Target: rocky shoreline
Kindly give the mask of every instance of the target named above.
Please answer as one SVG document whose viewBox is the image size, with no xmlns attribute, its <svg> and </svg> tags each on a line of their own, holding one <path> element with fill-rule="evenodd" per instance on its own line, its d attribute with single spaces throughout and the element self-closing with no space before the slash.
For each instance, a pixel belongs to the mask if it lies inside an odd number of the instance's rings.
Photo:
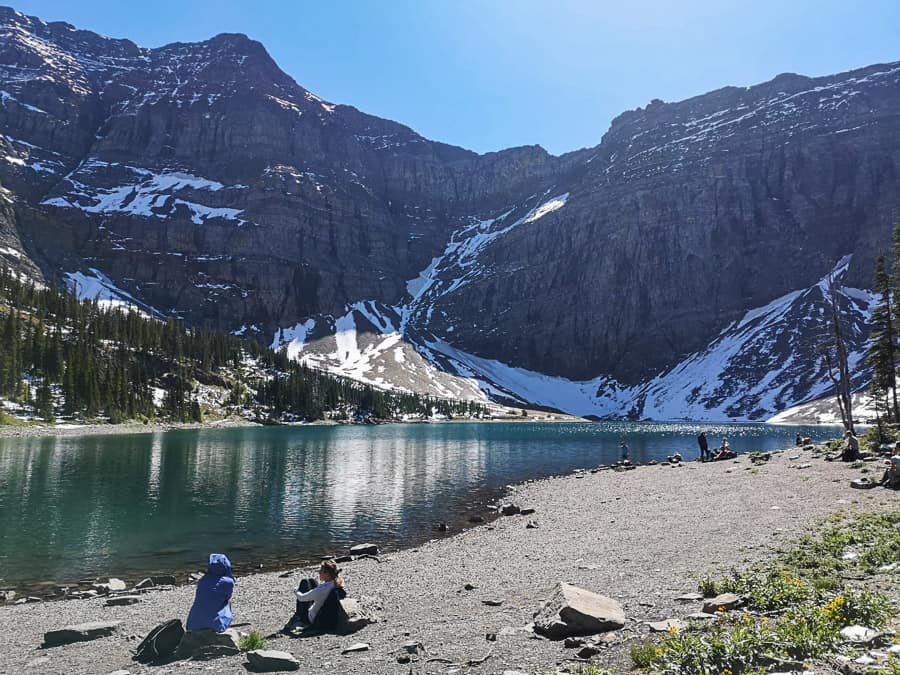
<svg viewBox="0 0 900 675">
<path fill-rule="evenodd" d="M 41 437 L 61 437 L 103 435 L 122 435 L 142 433 L 157 433 L 173 431 L 197 429 L 205 430 L 227 428 L 259 428 L 267 426 L 281 427 L 357 425 L 366 423 L 328 420 L 320 420 L 298 423 L 286 423 L 266 425 L 249 419 L 238 417 L 231 417 L 220 420 L 197 423 L 153 422 L 149 423 L 125 422 L 120 424 L 76 423 L 51 424 L 39 423 L 20 425 L 0 425 L 0 438 Z M 490 419 L 422 420 L 383 420 L 376 424 L 396 424 L 427 423 L 448 424 L 464 422 L 473 423 L 517 423 L 582 422 L 587 420 L 562 413 L 545 413 L 541 411 L 531 411 L 531 417 L 512 416 L 498 417 Z"/>
<path fill-rule="evenodd" d="M 852 465 L 826 462 L 809 449 L 789 449 L 758 465 L 745 455 L 733 461 L 649 466 L 623 472 L 604 470 L 536 481 L 511 488 L 507 500 L 535 509 L 535 513 L 512 515 L 418 547 L 342 563 L 350 594 L 374 610 L 379 621 L 354 635 L 301 639 L 280 637 L 270 640 L 270 648 L 291 652 L 300 662 L 300 672 L 385 673 L 450 672 L 460 668 L 473 673 L 574 671 L 580 662 L 577 649 L 538 636 L 528 627 L 535 613 L 560 581 L 618 600 L 626 616 L 625 628 L 607 634 L 592 662 L 618 673 L 630 669 L 628 650 L 650 630 L 647 622 L 676 620 L 701 609 L 702 602 L 682 603 L 676 598 L 697 589 L 697 578 L 766 559 L 778 546 L 796 539 L 824 516 L 836 512 L 899 510 L 900 493 L 883 489 L 851 490 L 848 483 L 862 474 Z M 136 605 L 107 606 L 105 597 L 0 607 L 0 672 L 15 672 L 31 666 L 41 673 L 183 672 L 201 667 L 223 673 L 246 673 L 243 656 L 224 657 L 211 662 L 177 661 L 161 667 L 138 664 L 130 659 L 141 637 L 165 619 L 186 617 L 193 594 L 192 585 L 159 590 L 145 589 Z M 277 632 L 292 611 L 291 591 L 303 570 L 239 577 L 232 603 L 239 631 Z M 45 632 L 89 621 L 121 621 L 110 637 L 58 647 L 41 648 Z M 347 647 L 362 641 L 368 649 L 342 654 Z M 408 642 L 423 645 L 409 653 Z"/>
</svg>

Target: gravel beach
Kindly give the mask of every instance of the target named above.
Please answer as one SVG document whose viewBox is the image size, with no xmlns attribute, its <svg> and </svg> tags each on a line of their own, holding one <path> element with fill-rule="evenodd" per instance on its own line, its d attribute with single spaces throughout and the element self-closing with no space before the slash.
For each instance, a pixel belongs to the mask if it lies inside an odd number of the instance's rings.
<svg viewBox="0 0 900 675">
<path fill-rule="evenodd" d="M 830 512 L 900 510 L 900 491 L 851 489 L 848 482 L 862 474 L 847 464 L 826 462 L 809 452 L 793 448 L 774 455 L 766 465 L 753 466 L 747 456 L 718 463 L 648 466 L 625 472 L 602 471 L 541 480 L 510 488 L 509 500 L 537 510 L 533 515 L 508 517 L 411 549 L 385 553 L 377 560 L 366 558 L 342 564 L 349 594 L 377 607 L 380 621 L 352 635 L 301 639 L 280 637 L 269 641 L 269 648 L 291 652 L 301 662 L 301 673 L 502 673 L 507 670 L 529 673 L 551 673 L 576 667 L 575 650 L 536 636 L 525 627 L 557 581 L 566 581 L 621 601 L 628 619 L 625 629 L 611 634 L 611 645 L 592 661 L 619 673 L 629 669 L 628 648 L 648 630 L 643 622 L 684 616 L 700 610 L 700 603 L 677 603 L 675 597 L 696 590 L 696 579 L 707 572 L 725 571 L 765 559 L 780 545 L 795 540 Z M 142 603 L 126 607 L 104 607 L 104 599 L 72 600 L 0 607 L 0 672 L 81 673 L 175 673 L 182 672 L 247 673 L 241 656 L 147 667 L 130 660 L 135 646 L 152 627 L 169 618 L 185 618 L 195 590 L 191 586 L 144 593 Z M 286 578 L 270 573 L 238 578 L 232 604 L 240 631 L 259 630 L 266 634 L 279 630 L 293 610 L 292 588 L 305 573 L 298 570 Z M 40 649 L 44 631 L 97 619 L 122 621 L 114 636 L 56 648 Z M 397 663 L 405 642 L 420 642 L 425 649 L 406 664 Z M 370 644 L 369 651 L 342 655 L 342 649 L 357 641 Z M 870 477 L 881 472 L 880 464 L 872 462 Z M 537 520 L 538 528 L 526 529 L 528 520 Z"/>
</svg>

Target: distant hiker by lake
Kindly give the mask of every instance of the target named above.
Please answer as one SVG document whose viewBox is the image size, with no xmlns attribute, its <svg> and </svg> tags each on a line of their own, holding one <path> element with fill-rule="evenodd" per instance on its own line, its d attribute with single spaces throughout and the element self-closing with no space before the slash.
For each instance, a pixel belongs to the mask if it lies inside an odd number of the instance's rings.
<svg viewBox="0 0 900 675">
<path fill-rule="evenodd" d="M 700 457 L 701 461 L 706 461 L 710 460 L 712 456 L 708 446 L 707 436 L 705 431 L 701 432 L 697 439 L 700 450 Z"/>
<path fill-rule="evenodd" d="M 718 460 L 731 459 L 737 457 L 737 453 L 732 450 L 727 436 L 723 437 L 721 445 L 718 450 L 716 455 L 713 458 L 713 460 Z"/>
<path fill-rule="evenodd" d="M 620 441 L 621 459 L 622 464 L 630 464 L 630 457 L 629 448 L 625 440 Z"/>
<path fill-rule="evenodd" d="M 847 430 L 844 437 L 845 443 L 841 456 L 841 461 L 848 462 L 856 461 L 859 457 L 859 442 L 856 436 L 851 430 Z"/>
</svg>

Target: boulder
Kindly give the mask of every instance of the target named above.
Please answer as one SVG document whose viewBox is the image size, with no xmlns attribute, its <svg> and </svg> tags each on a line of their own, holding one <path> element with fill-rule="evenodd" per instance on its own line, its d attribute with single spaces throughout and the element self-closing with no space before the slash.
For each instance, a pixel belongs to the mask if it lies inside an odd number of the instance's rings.
<svg viewBox="0 0 900 675">
<path fill-rule="evenodd" d="M 685 625 L 682 621 L 675 619 L 664 619 L 666 620 L 651 622 L 647 622 L 648 627 L 650 628 L 651 632 L 667 632 L 673 630 L 678 631 L 682 631 L 685 629 Z"/>
<path fill-rule="evenodd" d="M 260 649 L 247 652 L 248 669 L 258 672 L 270 672 L 291 671 L 298 670 L 300 666 L 300 662 L 291 654 L 287 652 L 275 650 Z"/>
<path fill-rule="evenodd" d="M 202 660 L 239 654 L 240 650 L 238 633 L 233 628 L 220 633 L 210 630 L 188 631 L 183 636 L 176 652 L 176 658 L 181 659 L 193 659 Z"/>
<path fill-rule="evenodd" d="M 120 595 L 118 596 L 113 596 L 106 600 L 105 606 L 125 606 L 135 604 L 142 602 L 141 596 L 137 595 Z"/>
<path fill-rule="evenodd" d="M 581 659 L 588 660 L 593 657 L 600 653 L 601 649 L 597 646 L 593 644 L 589 644 L 582 647 L 576 654 L 577 657 Z"/>
<path fill-rule="evenodd" d="M 95 583 L 90 586 L 100 594 L 108 594 L 112 592 L 118 592 L 125 591 L 127 587 L 124 581 L 116 578 L 112 578 L 107 581 L 109 582 L 99 583 Z"/>
<path fill-rule="evenodd" d="M 519 514 L 521 510 L 519 506 L 513 503 L 508 503 L 501 506 L 500 511 L 503 516 L 510 516 L 514 515 Z"/>
<path fill-rule="evenodd" d="M 468 518 L 468 522 L 471 523 L 475 524 L 482 523 L 484 522 L 484 518 L 482 516 L 478 515 L 473 515 Z"/>
<path fill-rule="evenodd" d="M 529 507 L 527 508 L 521 508 L 520 510 L 520 514 L 523 515 L 531 515 L 535 513 L 537 511 L 533 508 Z"/>
<path fill-rule="evenodd" d="M 850 483 L 851 488 L 858 489 L 871 489 L 877 487 L 878 483 L 873 481 L 866 477 L 861 478 L 852 480 Z"/>
<path fill-rule="evenodd" d="M 44 647 L 51 647 L 92 640 L 112 635 L 117 629 L 121 622 L 117 621 L 109 622 L 90 622 L 72 625 L 57 630 L 49 631 L 44 634 Z"/>
<path fill-rule="evenodd" d="M 706 601 L 703 606 L 702 613 L 714 614 L 718 611 L 725 611 L 733 609 L 739 606 L 741 601 L 740 597 L 731 593 L 724 593 Z"/>
<path fill-rule="evenodd" d="M 377 545 L 369 543 L 364 543 L 355 545 L 350 548 L 350 553 L 353 555 L 378 555 L 379 549 Z"/>
<path fill-rule="evenodd" d="M 154 587 L 156 585 L 152 578 L 146 578 L 139 582 L 135 585 L 135 589 L 145 589 Z"/>
<path fill-rule="evenodd" d="M 344 598 L 339 602 L 348 617 L 342 630 L 345 634 L 353 633 L 370 624 L 378 622 L 376 616 L 359 600 L 355 598 Z"/>
<path fill-rule="evenodd" d="M 154 585 L 158 586 L 167 585 L 176 585 L 177 583 L 176 577 L 172 575 L 161 575 L 150 577 Z"/>
<path fill-rule="evenodd" d="M 99 593 L 94 589 L 89 590 L 77 590 L 70 593 L 68 597 L 74 599 L 87 599 L 97 597 Z"/>
<path fill-rule="evenodd" d="M 16 596 L 16 592 L 12 590 L 2 590 L 0 593 L 0 602 L 11 602 L 15 600 Z"/>
<path fill-rule="evenodd" d="M 534 622 L 534 631 L 553 639 L 562 639 L 569 636 L 593 634 L 622 628 L 625 624 L 625 615 L 620 603 L 607 597 L 561 582 L 555 588 L 551 596 L 536 614 Z"/>
<path fill-rule="evenodd" d="M 701 593 L 691 592 L 692 593 L 687 593 L 677 597 L 674 599 L 678 602 L 693 602 L 702 600 L 704 597 Z"/>
<path fill-rule="evenodd" d="M 539 527 L 539 523 L 535 520 L 529 520 L 526 524 L 526 529 L 536 529 Z"/>
<path fill-rule="evenodd" d="M 877 640 L 882 634 L 871 628 L 859 625 L 846 626 L 840 630 L 840 635 L 845 641 L 857 644 L 869 644 Z"/>
</svg>

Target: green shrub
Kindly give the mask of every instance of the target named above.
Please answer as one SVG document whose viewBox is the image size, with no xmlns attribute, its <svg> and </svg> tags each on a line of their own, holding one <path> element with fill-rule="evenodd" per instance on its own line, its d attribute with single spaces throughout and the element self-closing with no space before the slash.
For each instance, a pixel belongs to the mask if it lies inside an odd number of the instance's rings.
<svg viewBox="0 0 900 675">
<path fill-rule="evenodd" d="M 649 668 L 653 666 L 660 650 L 658 646 L 652 642 L 646 642 L 639 645 L 632 646 L 630 650 L 630 655 L 632 662 L 636 668 Z"/>
<path fill-rule="evenodd" d="M 701 578 L 698 584 L 698 591 L 705 597 L 714 597 L 720 593 L 718 584 L 710 575 L 706 575 Z"/>
<path fill-rule="evenodd" d="M 266 639 L 260 631 L 256 630 L 253 630 L 239 641 L 239 647 L 242 652 L 246 652 L 259 649 L 265 649 L 267 645 Z"/>
</svg>

